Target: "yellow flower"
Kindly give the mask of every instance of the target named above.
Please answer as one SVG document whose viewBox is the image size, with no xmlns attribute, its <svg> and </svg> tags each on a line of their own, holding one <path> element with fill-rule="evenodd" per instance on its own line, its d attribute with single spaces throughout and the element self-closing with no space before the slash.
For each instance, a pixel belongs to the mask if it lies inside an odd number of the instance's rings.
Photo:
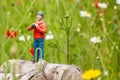
<svg viewBox="0 0 120 80">
<path fill-rule="evenodd" d="M 101 73 L 101 71 L 100 70 L 96 70 L 90 69 L 92 70 L 85 71 L 82 75 L 83 79 L 90 80 L 90 79 L 98 77 Z"/>
</svg>

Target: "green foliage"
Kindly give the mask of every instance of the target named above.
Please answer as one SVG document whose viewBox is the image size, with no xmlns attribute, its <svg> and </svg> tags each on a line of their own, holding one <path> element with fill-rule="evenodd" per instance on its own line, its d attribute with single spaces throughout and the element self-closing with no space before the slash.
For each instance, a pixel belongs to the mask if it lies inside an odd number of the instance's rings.
<svg viewBox="0 0 120 80">
<path fill-rule="evenodd" d="M 32 38 L 33 32 L 29 32 L 25 29 L 34 22 L 36 17 L 36 13 L 40 10 L 42 10 L 43 11 L 45 16 L 44 19 L 47 25 L 47 31 L 46 35 L 51 31 L 54 36 L 54 39 L 49 40 L 45 40 L 45 60 L 49 62 L 56 63 L 67 63 L 66 57 L 67 53 L 67 49 L 68 47 L 65 45 L 69 44 L 69 56 L 70 56 L 69 61 L 70 64 L 75 64 L 80 67 L 82 71 L 95 68 L 96 69 L 100 69 L 102 73 L 101 77 L 100 75 L 101 80 L 119 80 L 120 76 L 120 60 L 119 62 L 120 54 L 120 22 L 120 5 L 116 4 L 115 0 L 101 0 L 101 2 L 105 2 L 109 5 L 106 9 L 96 8 L 93 4 L 95 0 L 1 0 L 0 11 L 0 53 L 1 55 L 0 60 L 0 64 L 1 64 L 5 61 L 12 58 L 30 60 L 33 58 L 29 51 L 33 46 L 33 36 Z M 6 35 L 6 31 L 9 29 L 13 31 L 14 32 L 15 31 L 19 32 L 17 36 L 13 38 L 8 38 Z M 84 10 L 90 12 L 91 16 L 90 18 L 85 17 L 81 17 L 79 12 L 81 11 Z M 90 39 L 94 36 L 100 36 L 101 42 L 95 44 L 90 41 Z M 31 36 L 30 40 L 20 41 L 19 42 L 19 37 L 23 35 L 26 37 L 29 35 Z M 11 47 L 12 49 L 12 46 L 14 51 L 14 46 L 17 47 L 16 52 L 11 52 Z M 100 16 L 99 11 L 103 12 L 102 16 L 101 14 Z M 106 75 L 105 73 L 107 70 L 108 74 Z"/>
</svg>

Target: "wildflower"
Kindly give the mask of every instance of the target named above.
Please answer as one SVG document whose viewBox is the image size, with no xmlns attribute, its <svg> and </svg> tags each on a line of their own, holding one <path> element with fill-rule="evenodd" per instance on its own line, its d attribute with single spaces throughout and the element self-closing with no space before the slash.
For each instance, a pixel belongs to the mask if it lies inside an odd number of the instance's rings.
<svg viewBox="0 0 120 80">
<path fill-rule="evenodd" d="M 30 35 L 25 36 L 23 35 L 19 37 L 19 41 L 24 41 L 28 40 L 29 42 L 30 38 Z"/>
<path fill-rule="evenodd" d="M 101 73 L 101 71 L 100 70 L 96 70 L 90 69 L 92 70 L 85 71 L 82 75 L 83 79 L 87 79 L 88 80 L 98 77 Z"/>
<path fill-rule="evenodd" d="M 28 51 L 33 55 L 34 55 L 34 48 L 32 48 Z"/>
<path fill-rule="evenodd" d="M 14 31 L 15 32 L 11 32 L 11 30 L 7 30 L 6 34 L 7 34 L 8 37 L 12 38 L 17 36 L 18 32 Z"/>
<path fill-rule="evenodd" d="M 29 35 L 27 35 L 26 39 L 29 40 L 30 40 L 31 36 Z"/>
<path fill-rule="evenodd" d="M 99 6 L 98 7 L 99 1 L 95 1 L 94 4 L 94 5 L 97 9 Z"/>
<path fill-rule="evenodd" d="M 89 12 L 85 11 L 81 11 L 79 12 L 81 17 L 86 17 L 90 18 L 91 16 L 91 14 Z"/>
<path fill-rule="evenodd" d="M 100 20 L 101 21 L 105 20 L 101 17 Z"/>
<path fill-rule="evenodd" d="M 100 37 L 95 37 L 95 36 L 91 38 L 90 41 L 94 43 L 94 44 L 98 43 L 102 42 L 101 41 Z"/>
<path fill-rule="evenodd" d="M 80 28 L 78 26 L 76 31 L 79 32 L 80 32 Z"/>
<path fill-rule="evenodd" d="M 120 4 L 120 0 L 116 0 L 116 4 Z"/>
<path fill-rule="evenodd" d="M 106 3 L 102 3 L 97 0 L 98 1 L 94 2 L 94 6 L 97 8 L 103 8 L 103 9 L 107 8 L 108 5 Z"/>
<path fill-rule="evenodd" d="M 105 3 L 98 3 L 98 5 L 99 7 L 104 9 L 107 8 L 108 5 Z"/>
<path fill-rule="evenodd" d="M 109 73 L 106 69 L 106 71 L 104 71 L 104 75 L 107 76 L 109 75 Z"/>
<path fill-rule="evenodd" d="M 51 31 L 49 31 L 45 38 L 46 40 L 50 40 L 54 38 L 54 37 Z"/>
<path fill-rule="evenodd" d="M 114 6 L 114 10 L 117 10 L 117 6 Z"/>
<path fill-rule="evenodd" d="M 19 39 L 21 41 L 25 41 L 25 37 L 24 36 L 20 36 Z"/>
<path fill-rule="evenodd" d="M 102 17 L 104 13 L 103 11 L 99 11 L 98 13 L 100 17 Z"/>
<path fill-rule="evenodd" d="M 96 59 L 99 60 L 100 58 L 101 57 L 97 56 Z"/>
</svg>

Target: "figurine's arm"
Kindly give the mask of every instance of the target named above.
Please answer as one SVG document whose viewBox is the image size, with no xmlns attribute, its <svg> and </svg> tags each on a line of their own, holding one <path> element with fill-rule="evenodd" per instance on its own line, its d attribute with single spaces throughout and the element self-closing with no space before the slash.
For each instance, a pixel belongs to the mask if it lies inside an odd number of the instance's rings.
<svg viewBox="0 0 120 80">
<path fill-rule="evenodd" d="M 26 29 L 29 31 L 33 29 L 36 28 L 36 25 L 34 23 Z"/>
<path fill-rule="evenodd" d="M 44 24 L 40 25 L 43 27 L 36 27 L 36 29 L 42 33 L 46 33 L 46 25 Z"/>
<path fill-rule="evenodd" d="M 29 31 L 33 29 L 30 25 L 27 29 Z"/>
</svg>

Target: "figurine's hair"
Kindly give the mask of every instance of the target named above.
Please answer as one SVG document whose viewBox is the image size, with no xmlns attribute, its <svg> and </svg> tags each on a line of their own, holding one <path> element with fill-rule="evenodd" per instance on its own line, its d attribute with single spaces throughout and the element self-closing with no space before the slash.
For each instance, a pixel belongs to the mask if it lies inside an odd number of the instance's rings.
<svg viewBox="0 0 120 80">
<path fill-rule="evenodd" d="M 39 15 L 43 17 L 44 17 L 44 15 L 42 11 L 39 11 L 38 14 Z"/>
</svg>

